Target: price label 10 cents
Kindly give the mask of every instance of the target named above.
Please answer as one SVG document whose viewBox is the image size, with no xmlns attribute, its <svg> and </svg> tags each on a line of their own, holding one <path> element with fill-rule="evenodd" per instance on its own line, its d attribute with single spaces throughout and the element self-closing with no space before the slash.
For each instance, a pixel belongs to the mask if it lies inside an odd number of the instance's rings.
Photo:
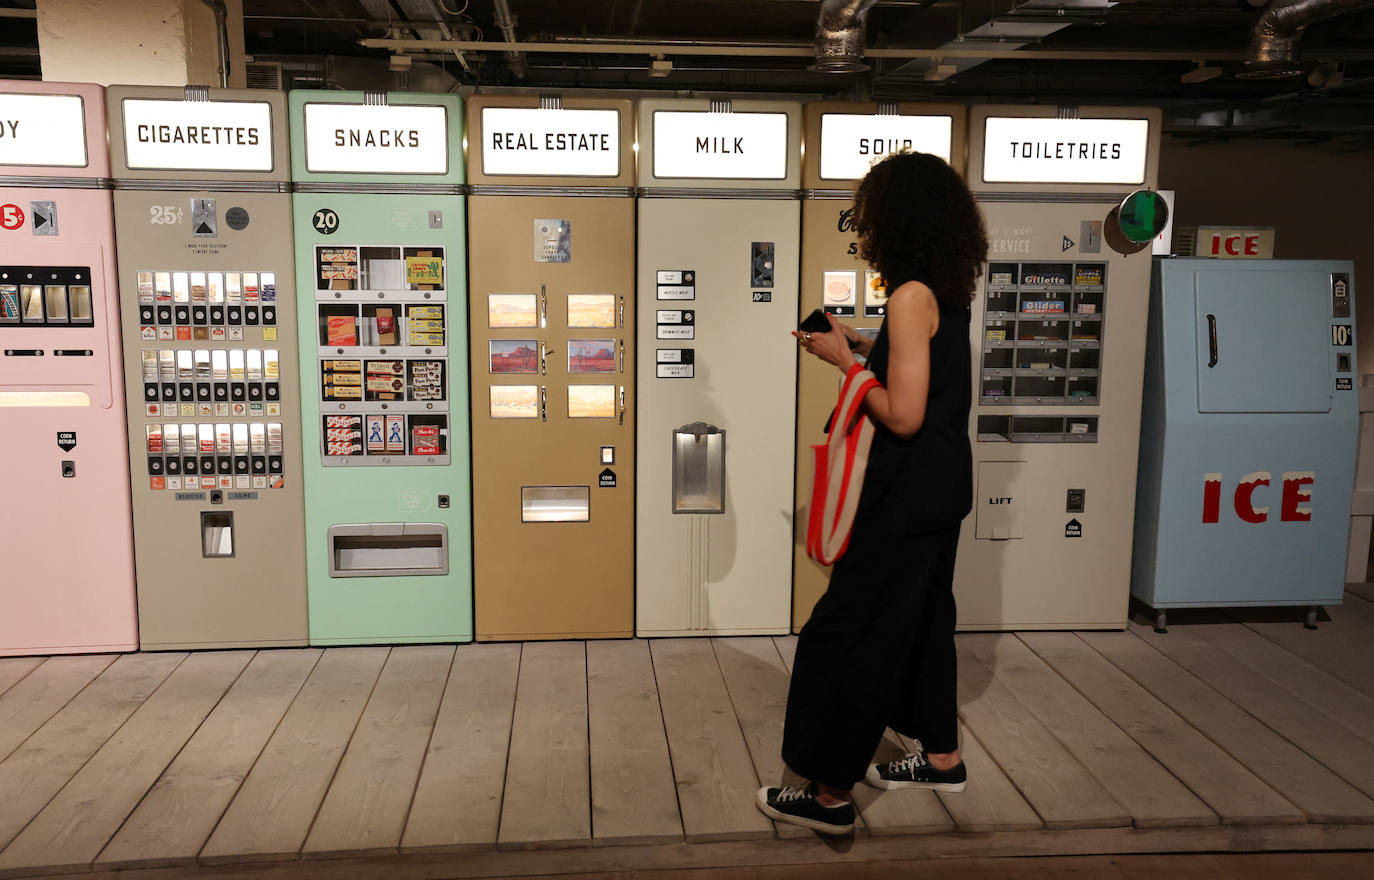
<svg viewBox="0 0 1374 880">
<path fill-rule="evenodd" d="M 331 209 L 319 209 L 314 214 L 312 218 L 312 224 L 315 230 L 322 234 L 329 235 L 335 233 L 339 227 L 339 218 L 336 212 Z"/>
</svg>

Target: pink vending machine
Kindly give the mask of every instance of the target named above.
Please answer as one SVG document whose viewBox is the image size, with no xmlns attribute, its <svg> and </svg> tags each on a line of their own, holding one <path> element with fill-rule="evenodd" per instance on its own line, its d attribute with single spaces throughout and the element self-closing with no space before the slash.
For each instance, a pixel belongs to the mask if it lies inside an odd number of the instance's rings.
<svg viewBox="0 0 1374 880">
<path fill-rule="evenodd" d="M 0 81 L 0 556 L 5 560 L 0 583 L 0 655 L 66 653 L 135 650 L 137 645 L 131 502 L 104 89 L 98 85 Z"/>
</svg>

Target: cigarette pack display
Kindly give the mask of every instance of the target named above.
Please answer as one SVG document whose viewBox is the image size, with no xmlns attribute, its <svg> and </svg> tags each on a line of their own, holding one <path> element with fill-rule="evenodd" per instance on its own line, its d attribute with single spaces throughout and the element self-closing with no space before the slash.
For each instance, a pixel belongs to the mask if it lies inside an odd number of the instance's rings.
<svg viewBox="0 0 1374 880">
<path fill-rule="evenodd" d="M 369 453 L 380 453 L 386 451 L 385 436 L 385 417 L 378 415 L 367 415 L 367 449 Z"/>
<path fill-rule="evenodd" d="M 439 435 L 439 427 L 435 425 L 417 425 L 412 430 L 412 454 L 419 455 L 440 455 Z"/>
<path fill-rule="evenodd" d="M 387 415 L 386 420 L 386 452 L 391 453 L 404 453 L 406 445 L 405 440 L 405 417 L 398 415 Z"/>
<path fill-rule="evenodd" d="M 268 431 L 268 450 L 269 454 L 276 455 L 283 453 L 283 438 L 282 425 L 278 423 L 269 423 L 267 427 Z"/>
<path fill-rule="evenodd" d="M 162 426 L 159 424 L 151 424 L 146 427 L 147 443 L 147 451 L 152 454 L 157 454 L 163 452 L 163 437 Z"/>
</svg>

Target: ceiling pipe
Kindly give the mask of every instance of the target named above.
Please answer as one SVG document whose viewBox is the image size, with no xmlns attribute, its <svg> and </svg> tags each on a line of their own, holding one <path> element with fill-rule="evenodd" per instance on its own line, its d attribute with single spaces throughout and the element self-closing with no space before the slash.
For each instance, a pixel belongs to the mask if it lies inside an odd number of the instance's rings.
<svg viewBox="0 0 1374 880">
<path fill-rule="evenodd" d="M 507 43 L 518 43 L 516 28 L 518 20 L 509 7 L 508 0 L 494 0 L 495 21 Z M 515 48 L 509 48 L 504 53 L 507 64 L 513 75 L 518 79 L 525 79 L 528 72 L 528 64 L 524 53 Z"/>
<path fill-rule="evenodd" d="M 846 74 L 868 71 L 869 67 L 864 61 L 866 29 L 865 18 L 877 0 L 822 0 L 815 35 L 815 63 L 808 68 L 818 72 Z"/>
<path fill-rule="evenodd" d="M 227 88 L 229 84 L 229 55 L 228 26 L 227 22 L 228 14 L 226 3 L 222 0 L 199 0 L 213 11 L 216 22 L 219 84 L 220 88 Z"/>
<path fill-rule="evenodd" d="M 1304 71 L 1297 57 L 1298 44 L 1306 27 L 1321 20 L 1364 9 L 1374 8 L 1374 0 L 1273 0 L 1265 6 L 1252 27 L 1247 58 L 1243 71 L 1237 74 L 1238 78 L 1261 79 L 1274 79 L 1301 76 Z"/>
</svg>

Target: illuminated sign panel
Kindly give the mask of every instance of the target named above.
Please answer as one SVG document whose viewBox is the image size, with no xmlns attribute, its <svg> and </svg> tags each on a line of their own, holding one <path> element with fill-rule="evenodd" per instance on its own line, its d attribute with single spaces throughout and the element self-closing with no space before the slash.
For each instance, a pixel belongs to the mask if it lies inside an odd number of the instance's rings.
<svg viewBox="0 0 1374 880">
<path fill-rule="evenodd" d="M 558 109 L 486 107 L 481 110 L 482 170 L 485 175 L 523 176 L 616 177 L 620 175 L 620 112 L 613 109 Z"/>
<path fill-rule="evenodd" d="M 1033 183 L 1109 184 L 1144 184 L 1149 138 L 1149 121 L 1145 119 L 1063 119 L 1047 117 L 989 117 L 986 121 L 982 179 L 986 182 Z"/>
<path fill-rule="evenodd" d="M 653 116 L 653 176 L 660 179 L 675 178 L 776 180 L 786 179 L 788 170 L 788 116 L 784 113 L 754 112 L 654 111 Z"/>
<path fill-rule="evenodd" d="M 0 93 L 0 165 L 70 167 L 86 167 L 88 163 L 83 99 L 79 96 Z"/>
<path fill-rule="evenodd" d="M 436 105 L 369 105 L 338 103 L 306 103 L 304 109 L 306 171 L 314 173 L 371 173 L 446 174 L 448 170 L 448 123 L 446 107 Z"/>
<path fill-rule="evenodd" d="M 127 98 L 122 101 L 126 163 L 129 169 L 269 172 L 273 169 L 271 104 L 264 102 L 195 101 Z"/>
<path fill-rule="evenodd" d="M 857 180 L 865 176 L 872 164 L 891 154 L 902 152 L 918 152 L 934 154 L 949 163 L 952 150 L 953 118 L 946 116 L 910 116 L 825 113 L 821 117 L 820 160 L 820 177 L 829 180 Z"/>
</svg>

